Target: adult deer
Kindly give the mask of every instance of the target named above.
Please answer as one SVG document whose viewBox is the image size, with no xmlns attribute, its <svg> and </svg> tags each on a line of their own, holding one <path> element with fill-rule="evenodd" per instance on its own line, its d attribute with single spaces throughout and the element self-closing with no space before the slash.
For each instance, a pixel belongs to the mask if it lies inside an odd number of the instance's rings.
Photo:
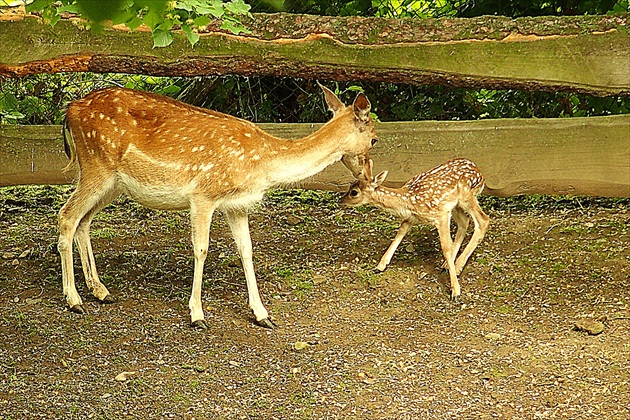
<svg viewBox="0 0 630 420">
<path fill-rule="evenodd" d="M 369 177 L 355 181 L 341 199 L 341 204 L 347 206 L 355 206 L 367 203 L 375 205 L 403 219 L 396 236 L 376 267 L 377 271 L 384 271 L 391 260 L 397 248 L 411 226 L 423 222 L 427 222 L 435 226 L 438 230 L 442 252 L 446 260 L 445 266 L 449 271 L 451 287 L 451 297 L 455 300 L 460 294 L 460 287 L 457 276 L 463 269 L 471 254 L 483 238 L 489 225 L 489 217 L 483 212 L 477 200 L 477 196 L 484 187 L 484 178 L 474 163 L 466 159 L 455 159 L 416 176 L 400 188 L 396 189 L 381 186 L 389 172 L 385 171 L 378 174 L 373 180 Z M 463 252 L 455 259 L 464 240 L 469 223 L 468 215 L 472 218 L 475 225 L 473 235 Z M 450 234 L 451 215 L 456 222 L 457 228 L 454 242 Z M 370 168 L 366 173 L 372 173 Z"/>
<path fill-rule="evenodd" d="M 358 177 L 370 176 L 368 154 L 376 139 L 373 120 L 370 115 L 370 101 L 361 92 L 351 106 L 346 106 L 328 89 L 321 85 L 328 106 L 334 117 L 313 134 L 299 140 L 283 140 L 266 133 L 250 122 L 217 112 L 195 107 L 159 95 L 120 88 L 109 88 L 94 92 L 68 106 L 64 126 L 65 150 L 71 160 L 68 167 L 78 163 L 79 172 L 77 188 L 59 213 L 60 236 L 58 246 L 62 264 L 63 291 L 72 312 L 84 313 L 83 302 L 76 289 L 74 280 L 72 240 L 76 240 L 87 285 L 93 295 L 102 302 L 114 301 L 98 277 L 89 234 L 90 225 L 95 215 L 123 192 L 146 207 L 169 210 L 190 209 L 194 263 L 192 291 L 189 303 L 191 323 L 194 327 L 206 328 L 201 301 L 202 273 L 208 250 L 211 219 L 215 209 L 224 212 L 241 257 L 247 283 L 249 304 L 259 325 L 270 328 L 274 327 L 260 298 L 255 276 L 248 222 L 247 209 L 262 198 L 264 192 L 271 187 L 295 182 L 316 174 L 339 159 Z"/>
</svg>

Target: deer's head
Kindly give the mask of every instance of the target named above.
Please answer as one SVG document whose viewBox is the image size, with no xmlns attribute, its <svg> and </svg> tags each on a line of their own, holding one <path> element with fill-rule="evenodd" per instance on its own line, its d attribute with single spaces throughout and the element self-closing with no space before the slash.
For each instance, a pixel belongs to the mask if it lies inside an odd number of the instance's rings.
<svg viewBox="0 0 630 420">
<path fill-rule="evenodd" d="M 372 176 L 369 163 L 369 151 L 377 141 L 377 136 L 375 130 L 373 119 L 370 114 L 371 106 L 370 102 L 365 94 L 359 93 L 351 106 L 345 106 L 332 91 L 325 87 L 320 85 L 324 93 L 327 105 L 334 115 L 333 119 L 342 119 L 344 123 L 348 125 L 348 131 L 346 150 L 351 149 L 343 155 L 341 161 L 352 173 L 356 179 L 371 179 Z"/>
</svg>

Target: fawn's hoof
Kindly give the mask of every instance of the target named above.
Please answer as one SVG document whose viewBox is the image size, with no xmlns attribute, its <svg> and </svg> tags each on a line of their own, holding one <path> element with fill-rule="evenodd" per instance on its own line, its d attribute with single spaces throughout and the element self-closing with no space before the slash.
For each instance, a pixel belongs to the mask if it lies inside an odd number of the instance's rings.
<svg viewBox="0 0 630 420">
<path fill-rule="evenodd" d="M 114 298 L 109 294 L 104 297 L 104 298 L 100 300 L 101 303 L 106 304 L 111 304 L 116 302 L 116 299 Z"/>
<path fill-rule="evenodd" d="M 191 325 L 194 329 L 201 330 L 207 330 L 208 328 L 207 324 L 206 324 L 205 320 L 201 319 L 199 320 L 197 320 L 191 323 Z"/>
<path fill-rule="evenodd" d="M 276 328 L 278 326 L 269 318 L 263 318 L 265 319 L 258 320 L 257 319 L 256 324 L 260 326 L 265 328 L 272 329 Z"/>
<path fill-rule="evenodd" d="M 71 307 L 70 306 L 70 311 L 75 313 L 83 315 L 87 313 L 86 312 L 82 305 L 78 304 Z"/>
</svg>

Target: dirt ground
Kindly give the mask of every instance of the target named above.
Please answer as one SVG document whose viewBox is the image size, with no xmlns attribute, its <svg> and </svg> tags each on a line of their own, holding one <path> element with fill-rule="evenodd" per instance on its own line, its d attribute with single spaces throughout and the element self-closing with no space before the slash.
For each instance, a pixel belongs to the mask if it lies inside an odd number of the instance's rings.
<svg viewBox="0 0 630 420">
<path fill-rule="evenodd" d="M 387 271 L 378 275 L 371 271 L 395 234 L 397 222 L 374 208 L 339 209 L 334 193 L 294 190 L 272 192 L 250 214 L 256 269 L 263 301 L 279 328 L 270 330 L 256 326 L 248 308 L 245 281 L 236 250 L 222 215 L 214 217 L 202 298 L 209 329 L 203 332 L 189 327 L 188 301 L 192 279 L 192 260 L 187 213 L 149 211 L 123 198 L 99 214 L 92 228 L 97 267 L 117 303 L 101 305 L 87 291 L 76 255 L 77 285 L 88 312 L 85 316 L 69 312 L 62 295 L 55 215 L 68 196 L 71 187 L 0 188 L 0 419 L 57 418 L 298 419 L 439 419 L 630 418 L 630 200 L 554 197 L 482 198 L 482 205 L 491 218 L 491 228 L 460 278 L 462 297 L 456 304 L 449 299 L 448 275 L 439 269 L 442 260 L 435 229 L 415 227 L 402 244 Z"/>
</svg>

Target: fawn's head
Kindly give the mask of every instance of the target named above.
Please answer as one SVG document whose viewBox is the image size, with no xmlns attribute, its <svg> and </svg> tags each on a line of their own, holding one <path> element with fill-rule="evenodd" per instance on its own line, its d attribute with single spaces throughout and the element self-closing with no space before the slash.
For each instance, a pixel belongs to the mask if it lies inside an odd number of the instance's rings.
<svg viewBox="0 0 630 420">
<path fill-rule="evenodd" d="M 320 85 L 324 93 L 326 102 L 329 108 L 333 113 L 333 120 L 338 119 L 349 125 L 348 130 L 349 135 L 346 140 L 348 144 L 344 145 L 347 151 L 341 159 L 342 163 L 350 170 L 356 179 L 371 178 L 371 174 L 369 164 L 369 151 L 377 141 L 377 136 L 375 130 L 373 119 L 370 114 L 371 106 L 370 102 L 365 94 L 359 93 L 351 106 L 345 106 L 332 91 L 325 87 Z"/>
<path fill-rule="evenodd" d="M 370 203 L 372 194 L 378 187 L 382 185 L 388 174 L 388 171 L 384 171 L 376 175 L 373 179 L 366 177 L 360 178 L 353 182 L 346 193 L 340 198 L 340 205 L 343 207 L 352 207 Z M 371 173 L 373 164 L 372 160 L 368 160 L 368 172 Z"/>
</svg>

